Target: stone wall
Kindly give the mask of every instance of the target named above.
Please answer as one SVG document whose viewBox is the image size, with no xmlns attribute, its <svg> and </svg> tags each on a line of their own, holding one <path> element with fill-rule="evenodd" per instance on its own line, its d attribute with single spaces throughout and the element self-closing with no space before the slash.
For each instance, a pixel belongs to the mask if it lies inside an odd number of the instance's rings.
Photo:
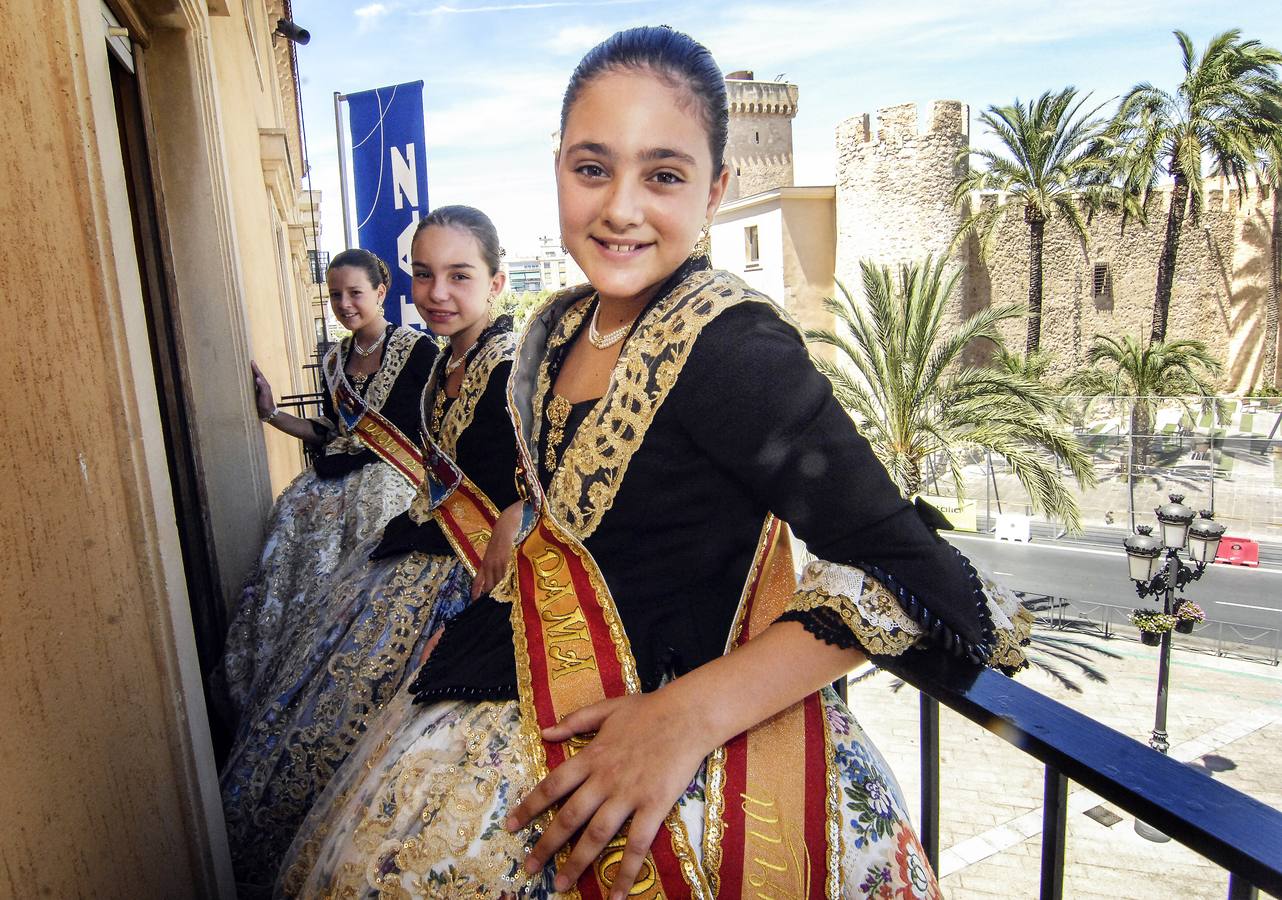
<svg viewBox="0 0 1282 900">
<path fill-rule="evenodd" d="M 731 79 L 726 82 L 729 102 L 730 122 L 725 161 L 731 171 L 724 203 L 779 187 L 791 186 L 794 180 L 793 159 L 792 120 L 798 110 L 798 87 L 792 84 Z"/>
<path fill-rule="evenodd" d="M 966 169 L 963 154 L 969 147 L 968 106 L 958 101 L 935 101 L 924 128 L 919 128 L 917 104 L 904 104 L 879 110 L 875 123 L 869 113 L 846 119 L 837 128 L 836 213 L 838 277 L 849 286 L 858 283 L 859 261 L 866 258 L 891 265 L 945 251 L 962 218 L 950 198 Z"/>
<path fill-rule="evenodd" d="M 1263 318 L 1269 278 L 1268 252 L 1271 230 L 1271 203 L 1253 191 L 1243 200 L 1237 190 L 1210 189 L 1197 217 L 1187 217 L 1178 250 L 1167 332 L 1168 339 L 1197 338 L 1226 365 L 1222 389 L 1243 392 L 1259 382 L 1263 342 Z M 1123 226 L 1119 213 L 1099 213 L 1089 224 L 1089 241 L 1084 245 L 1067 224 L 1053 220 L 1047 225 L 1043 259 L 1043 294 L 1042 347 L 1052 354 L 1052 373 L 1062 375 L 1082 365 L 1094 334 L 1133 335 L 1146 341 L 1150 331 L 1158 261 L 1162 249 L 1170 190 L 1158 191 L 1150 204 L 1146 224 L 1132 220 Z M 991 259 L 980 259 L 972 241 L 968 248 L 967 306 L 977 307 L 996 302 L 1026 302 L 1028 287 L 1028 228 L 1017 211 L 999 227 Z M 1003 331 L 1012 348 L 1024 347 L 1025 324 L 1020 320 L 1007 323 Z M 1107 264 L 1109 276 L 1103 294 L 1094 293 L 1094 266 Z"/>
<path fill-rule="evenodd" d="M 969 107 L 957 101 L 933 102 L 924 127 L 919 127 L 916 104 L 902 104 L 848 119 L 837 126 L 836 274 L 852 291 L 858 288 L 860 259 L 896 264 L 946 252 L 965 214 L 952 203 L 952 194 L 967 170 Z M 1273 199 L 1253 190 L 1244 198 L 1217 181 L 1208 181 L 1208 193 L 1196 216 L 1187 217 L 1179 249 L 1167 334 L 1172 338 L 1197 337 L 1225 362 L 1224 390 L 1246 390 L 1262 381 L 1264 307 L 1267 300 Z M 1044 248 L 1042 347 L 1053 355 L 1052 373 L 1064 374 L 1081 364 L 1094 334 L 1132 334 L 1147 339 L 1170 190 L 1156 191 L 1145 223 L 1133 220 L 1123 226 L 1118 213 L 1093 216 L 1086 245 L 1065 224 L 1053 221 L 1047 224 Z M 991 259 L 983 259 L 973 238 L 960 245 L 953 257 L 963 272 L 954 307 L 956 319 L 995 302 L 1028 301 L 1028 230 L 1019 211 L 1014 209 L 999 228 Z M 1012 349 L 1024 348 L 1026 323 L 1022 319 L 1006 323 L 1004 333 Z M 1094 294 L 1094 265 L 1107 263 L 1109 276 L 1106 292 Z M 971 198 L 970 203 L 994 201 L 990 195 Z"/>
</svg>

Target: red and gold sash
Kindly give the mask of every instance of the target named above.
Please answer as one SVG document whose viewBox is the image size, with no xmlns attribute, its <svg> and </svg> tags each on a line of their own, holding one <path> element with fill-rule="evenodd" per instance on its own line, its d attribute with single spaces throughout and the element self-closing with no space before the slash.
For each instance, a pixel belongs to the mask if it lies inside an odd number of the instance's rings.
<svg viewBox="0 0 1282 900">
<path fill-rule="evenodd" d="M 835 768 L 821 702 L 817 693 L 736 738 L 709 758 L 703 866 L 699 863 L 675 806 L 656 837 L 630 896 L 649 898 L 693 896 L 816 898 L 837 897 L 839 845 Z M 543 741 L 538 732 L 590 703 L 641 691 L 632 651 L 609 590 L 589 552 L 546 512 L 516 549 L 517 596 L 512 611 L 523 725 L 530 746 L 538 748 L 535 770 L 540 779 L 590 740 L 581 736 L 563 743 Z M 787 528 L 772 518 L 766 521 L 741 602 L 728 650 L 759 634 L 779 616 L 793 591 L 795 579 Z M 576 886 L 581 897 L 607 897 L 614 870 L 621 862 L 626 838 L 617 836 Z"/>
<path fill-rule="evenodd" d="M 574 754 L 589 739 L 581 737 L 564 742 L 544 741 L 537 732 L 555 724 L 571 712 L 604 699 L 641 691 L 631 648 L 600 571 L 585 548 L 549 516 L 544 514 L 515 551 L 518 596 L 511 606 L 523 724 L 530 748 L 536 748 L 535 770 L 540 778 Z M 690 896 L 704 898 L 713 897 L 675 807 L 662 825 L 629 896 L 653 900 Z M 622 859 L 626 838 L 619 834 L 578 881 L 577 894 L 590 900 L 607 898 L 614 873 Z M 567 847 L 557 856 L 562 865 L 568 855 Z"/>
<path fill-rule="evenodd" d="M 497 509 L 489 499 L 434 442 L 430 436 L 425 435 L 425 451 L 421 457 L 422 465 L 428 476 L 426 484 L 420 487 L 420 493 L 427 491 L 430 499 L 431 513 L 436 519 L 443 533 L 470 574 L 475 576 L 485 555 L 498 515 Z"/>
<path fill-rule="evenodd" d="M 370 406 L 349 384 L 339 368 L 337 374 L 326 372 L 334 407 L 351 433 L 357 436 L 368 448 L 400 474 L 427 499 L 428 512 L 437 519 L 442 531 L 460 560 L 473 577 L 484 557 L 498 514 L 493 504 L 484 494 L 435 443 L 425 429 L 422 449 L 400 431 L 391 421 Z"/>
</svg>

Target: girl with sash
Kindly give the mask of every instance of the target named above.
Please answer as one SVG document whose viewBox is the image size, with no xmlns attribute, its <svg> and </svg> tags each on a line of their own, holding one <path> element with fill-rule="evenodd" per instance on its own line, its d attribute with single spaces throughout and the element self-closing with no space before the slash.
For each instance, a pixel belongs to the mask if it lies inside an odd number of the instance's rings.
<svg viewBox="0 0 1282 900">
<path fill-rule="evenodd" d="M 281 411 L 275 404 L 272 389 L 256 365 L 251 363 L 260 419 L 320 450 L 315 462 L 282 491 L 270 515 L 260 560 L 243 588 L 228 633 L 219 675 L 225 717 L 234 724 L 260 695 L 260 681 L 269 668 L 276 647 L 293 630 L 309 596 L 324 585 L 355 546 L 377 532 L 409 503 L 415 489 L 400 471 L 382 462 L 361 440 L 350 414 L 342 415 L 353 397 L 409 433 L 417 427 L 419 399 L 437 351 L 434 342 L 412 328 L 390 325 L 382 314 L 390 277 L 386 264 L 372 252 L 349 248 L 331 259 L 326 276 L 333 315 L 353 333 L 331 348 L 323 360 L 324 387 L 321 417 L 307 420 Z"/>
<path fill-rule="evenodd" d="M 360 434 L 388 466 L 407 472 L 417 489 L 383 531 L 357 547 L 329 584 L 309 605 L 293 635 L 279 645 L 256 707 L 247 710 L 221 778 L 223 801 L 234 866 L 244 895 L 269 891 L 282 857 L 309 806 L 363 734 L 367 717 L 386 704 L 421 661 L 427 638 L 467 603 L 500 509 L 515 502 L 516 441 L 506 407 L 506 388 L 515 341 L 509 316 L 490 323 L 491 303 L 504 286 L 497 232 L 486 215 L 467 206 L 439 207 L 419 223 L 411 247 L 414 303 L 435 333 L 449 338 L 449 352 L 440 354 L 430 372 L 413 429 L 402 430 L 374 412 L 365 413 L 374 424 Z M 496 579 L 493 571 L 476 586 L 488 590 Z"/>
<path fill-rule="evenodd" d="M 940 896 L 890 769 L 828 684 L 871 655 L 942 653 L 1013 670 L 1030 623 L 1011 596 L 986 583 L 899 493 L 810 360 L 801 336 L 772 302 L 692 249 L 725 190 L 726 91 L 721 74 L 705 48 L 666 27 L 618 33 L 584 57 L 565 92 L 556 174 L 563 241 L 592 283 L 555 296 L 533 317 L 518 348 L 508 401 L 517 429 L 525 502 L 508 578 L 453 619 L 408 691 L 396 698 L 314 808 L 286 859 L 280 891 L 301 896 L 702 897 L 923 898 Z M 818 558 L 795 576 L 788 525 Z"/>
</svg>

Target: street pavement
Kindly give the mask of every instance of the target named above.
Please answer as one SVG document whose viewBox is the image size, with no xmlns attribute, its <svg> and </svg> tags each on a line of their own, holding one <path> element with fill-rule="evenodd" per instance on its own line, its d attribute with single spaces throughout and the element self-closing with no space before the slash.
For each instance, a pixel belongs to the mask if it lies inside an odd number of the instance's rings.
<svg viewBox="0 0 1282 900">
<path fill-rule="evenodd" d="M 1111 623 L 1110 627 L 1130 635 L 1134 630 L 1126 620 L 1126 613 L 1134 607 L 1156 607 L 1155 601 L 1139 599 L 1129 578 L 1125 553 L 1119 542 L 1108 548 L 1076 543 L 1038 541 L 1027 543 L 996 540 L 990 536 L 949 532 L 945 536 L 969 558 L 1014 590 L 1068 600 L 1064 615 Z M 1197 630 L 1201 639 L 1251 645 L 1276 661 L 1282 641 L 1282 570 L 1213 564 L 1207 568 L 1202 578 L 1187 587 L 1184 595 L 1202 605 L 1208 621 Z"/>
<path fill-rule="evenodd" d="M 940 716 L 941 762 L 941 885 L 947 898 L 1037 898 L 1039 885 L 1043 783 L 1041 763 L 969 720 L 943 707 Z M 1192 650 L 1185 643 L 1173 650 L 1168 715 L 1171 756 L 1199 766 L 1206 774 L 1282 811 L 1282 779 L 1278 775 L 1276 748 L 1282 744 L 1282 667 Z M 1064 890 L 1065 900 L 1195 900 L 1226 897 L 1228 873 L 1176 842 L 1153 843 L 1135 834 L 1133 817 L 1070 782 Z M 1153 726 L 1158 651 L 1129 639 L 1056 632 L 1113 655 L 1086 651 L 1089 660 L 1108 680 L 1100 684 L 1067 670 L 1081 690 L 1075 693 L 1036 668 L 1020 673 L 1019 681 L 1138 740 L 1146 741 Z M 848 692 L 851 709 L 893 767 L 914 814 L 920 807 L 918 692 L 881 672 L 863 678 L 855 672 Z M 1113 813 L 1118 821 L 1108 826 L 1085 813 Z"/>
</svg>

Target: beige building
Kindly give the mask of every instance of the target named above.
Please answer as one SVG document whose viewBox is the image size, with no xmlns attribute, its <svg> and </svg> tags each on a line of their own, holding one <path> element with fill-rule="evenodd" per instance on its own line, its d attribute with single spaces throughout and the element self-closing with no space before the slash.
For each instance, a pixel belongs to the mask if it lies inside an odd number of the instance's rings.
<svg viewBox="0 0 1282 900">
<path fill-rule="evenodd" d="M 805 328 L 830 328 L 834 317 L 823 308 L 823 299 L 834 294 L 835 248 L 834 187 L 781 186 L 721 205 L 711 231 L 711 256 L 717 266 L 740 274 L 749 285 L 777 301 Z"/>
<path fill-rule="evenodd" d="M 3 0 L 0 114 L 9 125 L 0 147 L 7 246 L 0 277 L 9 308 L 0 377 L 11 410 L 0 446 L 0 548 L 7 567 L 0 594 L 0 675 L 5 683 L 0 734 L 0 845 L 8 889 L 15 896 L 157 898 L 233 896 L 202 677 L 216 651 L 226 607 L 256 555 L 258 534 L 274 494 L 302 465 L 297 443 L 263 432 L 250 393 L 249 360 L 256 357 L 280 394 L 307 390 L 316 313 L 307 255 L 311 236 L 299 212 L 317 198 L 301 194 L 303 168 L 292 44 L 271 36 L 277 19 L 290 17 L 287 0 Z"/>
</svg>

